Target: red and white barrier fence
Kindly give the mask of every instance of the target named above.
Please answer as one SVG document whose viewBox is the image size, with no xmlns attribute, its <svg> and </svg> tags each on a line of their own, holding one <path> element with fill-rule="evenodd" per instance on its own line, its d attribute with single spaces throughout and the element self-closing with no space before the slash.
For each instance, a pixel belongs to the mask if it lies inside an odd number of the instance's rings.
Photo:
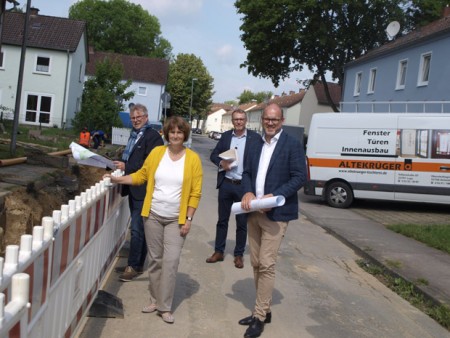
<svg viewBox="0 0 450 338">
<path fill-rule="evenodd" d="M 22 235 L 20 245 L 7 245 L 5 258 L 0 257 L 0 337 L 72 337 L 75 333 L 93 301 L 109 268 L 125 240 L 129 221 L 129 208 L 127 198 L 120 195 L 120 185 L 111 185 L 110 179 L 101 181 L 53 212 L 52 217 L 43 217 L 41 226 L 34 226 L 32 235 Z M 113 175 L 121 175 L 121 171 L 115 171 Z"/>
</svg>

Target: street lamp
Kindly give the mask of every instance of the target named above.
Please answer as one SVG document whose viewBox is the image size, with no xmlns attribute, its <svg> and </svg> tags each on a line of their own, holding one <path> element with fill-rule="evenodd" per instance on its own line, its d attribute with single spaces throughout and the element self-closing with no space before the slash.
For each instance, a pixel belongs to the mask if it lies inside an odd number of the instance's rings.
<svg viewBox="0 0 450 338">
<path fill-rule="evenodd" d="M 189 122 L 191 125 L 192 128 L 192 111 L 193 97 L 193 93 L 194 81 L 195 81 L 199 80 L 196 78 L 192 78 L 191 85 L 191 96 L 190 100 L 189 117 Z"/>
</svg>

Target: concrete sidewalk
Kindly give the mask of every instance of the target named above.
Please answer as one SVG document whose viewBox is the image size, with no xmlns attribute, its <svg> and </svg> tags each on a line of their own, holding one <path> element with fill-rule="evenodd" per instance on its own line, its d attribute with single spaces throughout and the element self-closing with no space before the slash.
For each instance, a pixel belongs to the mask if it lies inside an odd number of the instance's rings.
<svg viewBox="0 0 450 338">
<path fill-rule="evenodd" d="M 401 262 L 398 273 L 413 282 L 420 278 L 428 280 L 429 284 L 424 291 L 441 301 L 449 301 L 450 256 L 385 229 L 383 225 L 368 219 L 352 211 L 330 208 L 318 200 L 300 203 L 302 216 L 298 220 L 291 222 L 281 248 L 273 304 L 273 323 L 266 326 L 262 337 L 332 337 L 336 338 L 385 337 L 449 337 L 449 332 L 429 317 L 413 307 L 355 264 L 361 254 L 385 265 L 390 261 Z M 213 252 L 217 202 L 217 191 L 211 182 L 215 182 L 215 168 L 204 160 L 204 184 L 201 204 L 195 216 L 192 230 L 185 243 L 180 264 L 173 308 L 176 323 L 172 325 L 165 324 L 156 314 L 145 314 L 140 312 L 148 299 L 148 276 L 146 272 L 133 281 L 125 283 L 118 281 L 118 274 L 112 271 L 102 289 L 120 298 L 124 306 L 124 318 L 86 318 L 86 324 L 78 338 L 103 337 L 212 337 L 242 337 L 246 328 L 236 324 L 238 320 L 252 311 L 255 296 L 252 270 L 246 253 L 244 269 L 236 269 L 233 265 L 234 221 L 231 222 L 224 263 L 206 264 L 205 259 Z M 119 257 L 115 266 L 126 265 L 126 257 Z M 327 232 L 332 233 L 348 245 L 343 245 Z"/>
<path fill-rule="evenodd" d="M 302 214 L 314 223 L 322 227 L 337 237 L 355 250 L 358 254 L 383 266 L 389 271 L 416 285 L 418 289 L 436 303 L 450 305 L 450 255 L 439 250 L 429 247 L 422 243 L 389 230 L 382 224 L 383 220 L 382 214 L 378 214 L 380 223 L 363 216 L 364 212 L 358 213 L 354 212 L 350 209 L 338 209 L 329 207 L 318 199 L 300 204 Z M 418 283 L 423 280 L 427 283 Z M 440 214 L 435 217 L 440 218 Z"/>
</svg>

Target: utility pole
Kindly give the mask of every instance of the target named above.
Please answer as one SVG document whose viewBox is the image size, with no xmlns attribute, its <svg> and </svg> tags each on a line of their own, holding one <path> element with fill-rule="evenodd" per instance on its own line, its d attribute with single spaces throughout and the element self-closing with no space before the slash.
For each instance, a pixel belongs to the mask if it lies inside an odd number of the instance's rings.
<svg viewBox="0 0 450 338">
<path fill-rule="evenodd" d="M 193 95 L 194 81 L 195 81 L 199 80 L 196 78 L 192 78 L 191 85 L 191 96 L 190 100 L 189 117 L 189 122 L 192 129 L 192 109 L 193 99 Z"/>
<path fill-rule="evenodd" d="M 17 86 L 16 99 L 14 113 L 14 118 L 11 138 L 10 151 L 12 157 L 15 157 L 16 149 L 16 145 L 18 126 L 18 122 L 20 111 L 20 103 L 21 99 L 23 78 L 25 58 L 26 54 L 26 50 L 28 31 L 28 26 L 29 16 L 31 4 L 31 0 L 28 0 L 25 15 L 23 31 L 23 36 L 21 52 L 19 70 L 18 81 Z"/>
</svg>

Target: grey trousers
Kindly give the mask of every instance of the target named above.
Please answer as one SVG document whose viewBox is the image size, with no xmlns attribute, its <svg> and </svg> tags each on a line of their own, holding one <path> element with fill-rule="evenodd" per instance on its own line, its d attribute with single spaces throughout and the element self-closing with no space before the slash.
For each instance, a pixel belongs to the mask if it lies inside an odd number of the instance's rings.
<svg viewBox="0 0 450 338">
<path fill-rule="evenodd" d="M 157 305 L 158 311 L 166 312 L 171 310 L 175 289 L 176 279 L 180 257 L 185 238 L 180 235 L 180 226 L 178 223 L 178 217 L 171 219 L 167 219 L 151 213 L 148 218 L 144 218 L 144 228 L 148 251 L 149 265 L 148 274 L 149 272 L 149 280 L 150 302 Z"/>
</svg>

